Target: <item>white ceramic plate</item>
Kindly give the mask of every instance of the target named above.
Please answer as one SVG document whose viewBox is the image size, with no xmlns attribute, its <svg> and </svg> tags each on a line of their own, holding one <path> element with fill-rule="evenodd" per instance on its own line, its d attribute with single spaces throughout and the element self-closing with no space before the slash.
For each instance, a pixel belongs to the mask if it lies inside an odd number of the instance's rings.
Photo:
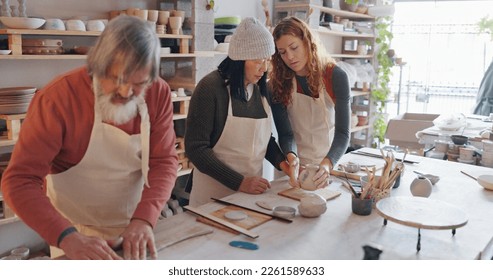
<svg viewBox="0 0 493 280">
<path fill-rule="evenodd" d="M 7 55 L 11 53 L 11 50 L 0 50 L 0 55 Z"/>
<path fill-rule="evenodd" d="M 249 216 L 243 211 L 237 210 L 239 211 L 230 211 L 225 213 L 225 217 L 228 219 L 237 221 L 245 219 Z"/>
<path fill-rule="evenodd" d="M 483 187 L 488 190 L 493 190 L 493 175 L 481 175 L 477 177 L 477 182 Z"/>
</svg>

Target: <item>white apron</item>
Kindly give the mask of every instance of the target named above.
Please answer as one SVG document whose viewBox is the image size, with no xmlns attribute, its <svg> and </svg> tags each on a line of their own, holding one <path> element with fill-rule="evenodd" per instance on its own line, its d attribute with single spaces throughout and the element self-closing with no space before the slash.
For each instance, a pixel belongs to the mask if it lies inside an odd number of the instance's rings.
<svg viewBox="0 0 493 280">
<path fill-rule="evenodd" d="M 212 149 L 217 158 L 234 170 L 246 177 L 253 176 L 262 176 L 262 167 L 263 161 L 271 135 L 271 122 L 272 116 L 270 107 L 265 97 L 261 97 L 264 109 L 267 114 L 267 118 L 259 119 L 246 118 L 233 116 L 232 111 L 232 103 L 230 97 L 228 108 L 228 114 L 223 131 L 217 143 Z M 191 191 L 189 204 L 194 207 L 202 205 L 211 201 L 210 197 L 221 198 L 236 192 L 225 186 L 218 181 L 195 168 L 193 172 L 192 191 Z"/>
<path fill-rule="evenodd" d="M 298 156 L 300 160 L 300 164 L 319 164 L 327 154 L 330 148 L 334 136 L 335 116 L 334 102 L 333 102 L 324 85 L 322 91 L 319 95 L 319 98 L 315 98 L 302 94 L 296 92 L 297 86 L 296 78 L 293 78 L 293 82 L 292 103 L 287 108 L 289 118 L 292 128 L 297 147 Z"/>
<path fill-rule="evenodd" d="M 94 123 L 87 151 L 80 162 L 71 168 L 61 173 L 47 176 L 47 194 L 55 208 L 69 219 L 80 232 L 89 235 L 110 239 L 119 236 L 128 225 L 142 194 L 144 181 L 148 187 L 147 177 L 149 158 L 149 142 L 150 126 L 147 108 L 144 99 L 140 98 L 140 102 L 138 106 L 141 119 L 141 134 L 130 135 L 116 127 L 102 122 L 99 107 L 95 101 L 95 110 Z"/>
</svg>

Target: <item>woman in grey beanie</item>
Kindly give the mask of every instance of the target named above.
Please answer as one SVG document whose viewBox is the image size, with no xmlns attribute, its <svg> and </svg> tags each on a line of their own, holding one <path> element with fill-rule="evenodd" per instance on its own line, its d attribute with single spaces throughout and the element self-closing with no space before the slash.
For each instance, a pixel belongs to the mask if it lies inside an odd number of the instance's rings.
<svg viewBox="0 0 493 280">
<path fill-rule="evenodd" d="M 228 56 L 219 66 L 217 70 L 210 73 L 201 80 L 196 87 L 190 102 L 185 139 L 185 149 L 195 168 L 190 178 L 187 188 L 192 187 L 189 204 L 194 207 L 211 201 L 210 197 L 221 198 L 238 191 L 253 194 L 261 194 L 270 187 L 269 181 L 262 177 L 262 167 L 264 157 L 279 170 L 283 170 L 287 174 L 294 174 L 271 133 L 272 114 L 268 102 L 266 84 L 266 74 L 270 58 L 274 52 L 274 43 L 271 33 L 255 18 L 245 18 L 238 26 L 230 41 Z"/>
<path fill-rule="evenodd" d="M 317 187 L 326 187 L 330 175 L 330 171 L 347 149 L 349 143 L 350 127 L 350 89 L 347 74 L 335 64 L 335 61 L 326 54 L 322 45 L 318 44 L 306 23 L 295 17 L 290 17 L 282 19 L 275 28 L 273 34 L 276 46 L 276 51 L 272 59 L 273 67 L 269 84 L 274 101 L 272 105 L 272 111 L 279 137 L 280 146 L 286 154 L 297 153 L 302 165 L 310 163 L 319 164 L 320 168 L 314 178 Z"/>
</svg>

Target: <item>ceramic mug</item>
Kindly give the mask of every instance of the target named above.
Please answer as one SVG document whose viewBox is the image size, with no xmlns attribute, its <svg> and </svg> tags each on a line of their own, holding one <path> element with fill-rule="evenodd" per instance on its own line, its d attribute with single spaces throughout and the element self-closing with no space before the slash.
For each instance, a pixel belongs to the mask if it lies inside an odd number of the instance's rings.
<svg viewBox="0 0 493 280">
<path fill-rule="evenodd" d="M 135 16 L 145 21 L 147 21 L 148 17 L 148 10 L 141 9 L 137 9 L 139 10 L 134 11 L 134 16 Z"/>
<path fill-rule="evenodd" d="M 319 165 L 315 164 L 306 164 L 303 170 L 300 174 L 298 179 L 302 188 L 306 190 L 313 191 L 317 189 L 317 186 L 314 181 L 313 178 L 319 169 Z"/>
<path fill-rule="evenodd" d="M 167 25 L 170 16 L 170 12 L 168 11 L 159 11 L 158 14 L 158 21 L 160 25 Z"/>
<path fill-rule="evenodd" d="M 148 16 L 147 20 L 155 23 L 159 20 L 158 19 L 159 11 L 157 10 L 148 10 Z"/>
<path fill-rule="evenodd" d="M 178 88 L 177 91 L 177 96 L 181 97 L 185 97 L 187 96 L 185 92 L 184 88 Z"/>
</svg>

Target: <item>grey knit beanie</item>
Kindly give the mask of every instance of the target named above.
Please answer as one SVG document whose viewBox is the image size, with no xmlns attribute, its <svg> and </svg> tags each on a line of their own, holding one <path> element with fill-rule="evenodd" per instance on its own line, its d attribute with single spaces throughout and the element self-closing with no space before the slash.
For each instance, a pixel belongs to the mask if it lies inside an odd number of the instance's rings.
<svg viewBox="0 0 493 280">
<path fill-rule="evenodd" d="M 263 59 L 272 56 L 275 51 L 275 47 L 273 37 L 266 27 L 256 19 L 251 17 L 247 17 L 239 24 L 231 38 L 229 46 L 228 56 L 233 60 L 252 60 Z"/>
</svg>

